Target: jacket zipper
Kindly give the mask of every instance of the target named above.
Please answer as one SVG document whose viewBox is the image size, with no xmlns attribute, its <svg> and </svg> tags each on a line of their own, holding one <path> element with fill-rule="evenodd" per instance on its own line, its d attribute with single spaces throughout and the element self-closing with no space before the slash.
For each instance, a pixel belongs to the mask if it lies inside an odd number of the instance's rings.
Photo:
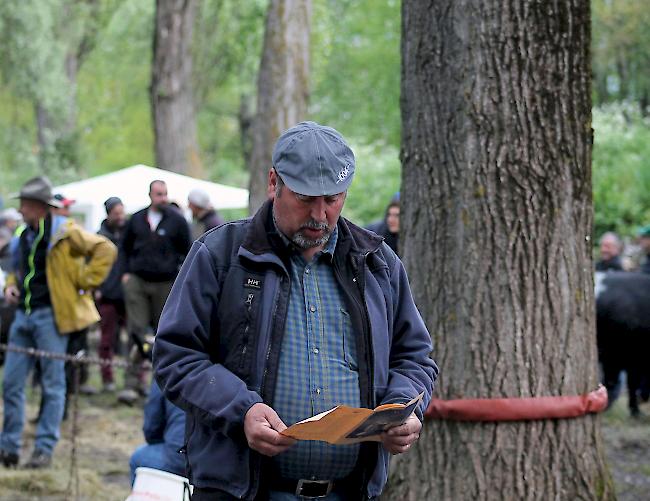
<svg viewBox="0 0 650 501">
<path fill-rule="evenodd" d="M 39 231 L 32 245 L 28 259 L 29 272 L 23 282 L 26 295 L 25 296 L 25 312 L 27 315 L 31 314 L 31 307 L 30 303 L 32 295 L 30 287 L 30 283 L 36 273 L 34 260 L 37 248 L 43 238 L 44 234 L 45 219 L 39 219 Z"/>
</svg>

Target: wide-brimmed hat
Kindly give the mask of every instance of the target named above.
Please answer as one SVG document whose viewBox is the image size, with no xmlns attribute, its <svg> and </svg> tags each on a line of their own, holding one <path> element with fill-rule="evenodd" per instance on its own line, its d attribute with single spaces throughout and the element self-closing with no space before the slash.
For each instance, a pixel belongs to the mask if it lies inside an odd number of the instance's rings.
<svg viewBox="0 0 650 501">
<path fill-rule="evenodd" d="M 26 182 L 22 187 L 19 194 L 14 198 L 33 200 L 39 201 L 56 208 L 62 208 L 63 204 L 52 196 L 52 185 L 49 179 L 45 176 L 37 176 Z"/>
</svg>

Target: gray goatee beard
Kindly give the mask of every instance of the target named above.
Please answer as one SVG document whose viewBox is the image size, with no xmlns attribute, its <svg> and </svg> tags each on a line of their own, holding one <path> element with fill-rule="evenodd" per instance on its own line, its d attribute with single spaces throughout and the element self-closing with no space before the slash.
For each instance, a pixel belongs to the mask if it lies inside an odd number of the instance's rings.
<svg viewBox="0 0 650 501">
<path fill-rule="evenodd" d="M 292 236 L 291 241 L 298 247 L 303 250 L 324 245 L 329 241 L 332 231 L 326 223 L 317 221 L 312 219 L 301 226 L 297 232 Z M 308 228 L 323 231 L 323 235 L 316 239 L 310 239 L 303 234 L 302 230 Z"/>
</svg>

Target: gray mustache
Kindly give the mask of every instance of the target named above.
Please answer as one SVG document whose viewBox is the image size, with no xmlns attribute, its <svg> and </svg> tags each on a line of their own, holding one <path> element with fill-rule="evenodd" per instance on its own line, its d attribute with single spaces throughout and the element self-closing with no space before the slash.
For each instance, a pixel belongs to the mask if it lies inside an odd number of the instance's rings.
<svg viewBox="0 0 650 501">
<path fill-rule="evenodd" d="M 313 219 L 306 223 L 302 225 L 301 225 L 300 229 L 308 228 L 311 229 L 318 230 L 322 230 L 326 231 L 329 230 L 327 223 L 323 222 L 319 222 Z"/>
</svg>

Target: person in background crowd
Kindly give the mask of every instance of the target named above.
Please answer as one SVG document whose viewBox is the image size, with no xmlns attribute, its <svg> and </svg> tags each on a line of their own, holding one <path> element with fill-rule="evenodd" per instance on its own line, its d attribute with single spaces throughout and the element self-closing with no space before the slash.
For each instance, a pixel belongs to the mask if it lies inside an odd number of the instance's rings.
<svg viewBox="0 0 650 501">
<path fill-rule="evenodd" d="M 138 394 L 146 395 L 148 387 L 143 366 L 149 348 L 144 338 L 150 329 L 156 330 L 162 309 L 180 267 L 191 245 L 189 227 L 186 221 L 180 213 L 168 206 L 168 195 L 166 183 L 160 180 L 155 180 L 150 185 L 149 195 L 151 202 L 149 206 L 133 214 L 126 225 L 120 247 L 120 269 L 123 273 L 121 280 L 124 293 L 127 318 L 127 329 L 131 339 L 137 349 L 132 351 L 132 362 L 126 373 L 124 390 L 118 394 L 118 400 L 124 403 L 131 404 L 137 400 Z"/>
<path fill-rule="evenodd" d="M 86 232 L 70 218 L 51 214 L 50 207 L 60 207 L 61 203 L 53 198 L 51 184 L 46 177 L 38 176 L 24 184 L 19 195 L 20 207 L 26 226 L 19 238 L 16 253 L 16 265 L 7 279 L 5 297 L 19 305 L 10 332 L 9 344 L 51 352 L 65 354 L 70 334 L 85 329 L 100 319 L 92 298 L 92 289 L 100 285 L 107 275 L 116 257 L 116 248 L 111 242 L 100 236 Z M 30 355 L 9 351 L 6 356 L 3 385 L 4 421 L 0 441 L 0 461 L 6 467 L 18 466 L 24 422 L 25 382 L 35 360 Z M 59 438 L 61 420 L 63 416 L 66 391 L 64 361 L 43 357 L 40 361 L 42 373 L 43 410 L 38 419 L 33 453 L 25 466 L 29 468 L 42 468 L 50 465 L 53 450 Z"/>
<path fill-rule="evenodd" d="M 74 199 L 67 199 L 64 195 L 60 194 L 55 194 L 54 199 L 60 202 L 60 207 L 54 207 L 51 209 L 54 214 L 61 215 L 66 217 L 70 217 L 71 213 L 70 207 L 76 202 Z"/>
<path fill-rule="evenodd" d="M 122 273 L 120 266 L 122 261 L 117 260 L 106 279 L 95 293 L 95 298 L 101 319 L 100 321 L 101 335 L 98 350 L 98 357 L 105 359 L 112 360 L 114 355 L 114 347 L 121 328 L 125 326 L 126 320 L 124 297 L 121 281 Z M 102 235 L 119 247 L 126 223 L 126 213 L 121 199 L 117 197 L 110 197 L 104 203 L 107 216 L 101 224 L 98 234 Z M 115 392 L 115 384 L 113 370 L 110 365 L 101 366 L 101 375 L 104 392 Z"/>
<path fill-rule="evenodd" d="M 185 412 L 177 407 L 164 397 L 157 383 L 153 380 L 144 409 L 144 418 L 143 431 L 146 443 L 138 448 L 132 455 L 130 459 L 131 485 L 135 479 L 135 470 L 139 467 L 146 467 L 160 470 L 187 477 L 185 466 L 185 456 L 180 452 L 184 444 L 185 422 Z"/>
<path fill-rule="evenodd" d="M 645 257 L 641 263 L 641 267 L 640 270 L 641 272 L 650 274 L 650 225 L 641 228 L 638 233 L 640 238 L 639 242 Z"/>
<path fill-rule="evenodd" d="M 398 254 L 400 219 L 400 210 L 399 191 L 393 198 L 387 207 L 384 218 L 383 220 L 372 223 L 365 228 L 372 231 L 385 238 L 384 239 L 385 241 L 394 252 Z"/>
<path fill-rule="evenodd" d="M 3 210 L 0 214 L 0 264 L 4 265 L 3 267 L 8 269 L 9 262 L 4 263 L 3 259 L 9 256 L 10 243 L 16 231 L 17 226 L 23 220 L 20 214 L 15 208 L 10 208 Z"/>
<path fill-rule="evenodd" d="M 404 267 L 398 257 L 379 237 L 340 216 L 355 169 L 353 152 L 336 129 L 305 121 L 284 132 L 275 145 L 269 174 L 268 199 L 253 218 L 227 223 L 203 235 L 192 247 L 164 308 L 154 346 L 153 360 L 156 379 L 167 397 L 186 411 L 189 432 L 186 452 L 194 500 L 253 499 L 285 500 L 308 496 L 332 500 L 373 498 L 379 496 L 387 479 L 389 455 L 406 452 L 419 436 L 424 411 L 430 400 L 437 367 L 430 357 L 431 338 L 413 301 Z M 405 423 L 381 434 L 381 442 L 334 446 L 322 442 L 296 441 L 280 434 L 288 425 L 341 404 L 371 408 L 384 403 L 407 402 L 422 393 L 422 402 Z"/>
<path fill-rule="evenodd" d="M 188 196 L 188 206 L 192 213 L 193 219 L 192 230 L 192 240 L 198 239 L 202 234 L 211 229 L 224 223 L 225 222 L 212 207 L 208 193 L 198 188 L 191 190 Z"/>
<path fill-rule="evenodd" d="M 600 255 L 601 259 L 597 262 L 595 267 L 596 271 L 606 271 L 610 270 L 617 271 L 623 271 L 623 267 L 621 258 L 622 242 L 616 233 L 612 232 L 606 232 L 601 236 L 600 243 Z"/>
</svg>

